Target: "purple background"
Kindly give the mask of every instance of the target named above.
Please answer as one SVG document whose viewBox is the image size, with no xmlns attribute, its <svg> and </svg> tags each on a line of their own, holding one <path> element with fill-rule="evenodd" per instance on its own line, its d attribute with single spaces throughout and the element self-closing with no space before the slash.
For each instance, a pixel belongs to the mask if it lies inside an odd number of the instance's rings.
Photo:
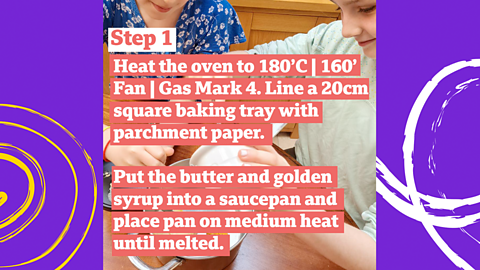
<svg viewBox="0 0 480 270">
<path fill-rule="evenodd" d="M 378 32 L 378 57 L 377 76 L 378 80 L 377 123 L 377 155 L 399 180 L 405 183 L 402 148 L 404 140 L 404 129 L 410 110 L 418 95 L 428 81 L 444 67 L 459 61 L 480 58 L 479 31 L 480 2 L 475 0 L 454 2 L 436 1 L 416 1 L 412 2 L 390 1 L 379 1 L 377 22 Z M 438 191 L 445 193 L 448 198 L 464 198 L 480 194 L 480 184 L 476 170 L 473 166 L 478 167 L 479 157 L 478 126 L 480 114 L 478 110 L 478 102 L 480 95 L 477 87 L 476 93 L 471 90 L 454 98 L 447 107 L 442 125 L 437 133 L 437 146 L 434 154 L 438 167 L 435 178 L 427 171 L 427 158 L 432 145 L 432 133 L 428 131 L 432 122 L 438 115 L 447 90 L 453 90 L 453 86 L 465 81 L 468 76 L 480 77 L 479 69 L 468 71 L 439 85 L 443 93 L 431 96 L 419 119 L 415 146 L 415 173 L 417 188 L 423 193 L 439 197 Z M 378 224 L 377 247 L 378 269 L 458 269 L 443 253 L 432 240 L 420 222 L 408 218 L 384 201 L 381 196 L 377 196 L 378 200 Z M 475 268 L 480 268 L 480 245 L 457 229 L 439 229 L 439 233 L 446 240 L 450 247 Z M 466 228 L 470 233 L 480 240 L 480 224 Z M 480 211 L 471 207 L 468 212 Z"/>
<path fill-rule="evenodd" d="M 2 3 L 2 71 L 0 75 L 0 103 L 15 104 L 33 109 L 54 119 L 68 129 L 81 143 L 93 160 L 97 181 L 98 191 L 97 209 L 92 226 L 80 249 L 64 269 L 102 269 L 102 197 L 100 193 L 102 189 L 102 139 L 100 135 L 102 128 L 102 5 L 100 1 L 31 1 L 25 2 L 7 1 Z M 38 159 L 45 172 L 47 191 L 45 205 L 38 218 L 23 232 L 16 237 L 0 245 L 0 265 L 20 262 L 37 256 L 52 244 L 66 222 L 73 203 L 73 182 L 66 165 L 56 150 L 25 132 L 11 133 L 2 132 L 0 136 L 0 142 L 14 142 Z M 53 269 L 63 262 L 79 241 L 81 232 L 85 230 L 92 206 L 92 178 L 81 155 L 71 154 L 72 162 L 79 167 L 79 199 L 76 213 L 72 225 L 65 239 L 55 252 L 38 262 L 19 269 Z M 0 169 L 4 171 L 0 176 L 0 190 L 6 190 L 13 202 L 15 191 L 12 187 L 16 186 L 18 194 L 25 195 L 26 181 L 18 168 L 4 161 L 0 161 Z M 52 130 L 52 140 L 65 145 L 65 152 L 80 153 L 80 149 L 59 131 L 51 129 L 45 120 L 35 121 L 35 117 L 28 115 L 0 115 L 1 120 L 17 117 L 16 121 L 25 123 L 39 130 Z M 10 208 L 6 206 L 0 209 L 0 218 L 4 218 Z M 36 205 L 38 198 L 31 204 Z"/>
</svg>

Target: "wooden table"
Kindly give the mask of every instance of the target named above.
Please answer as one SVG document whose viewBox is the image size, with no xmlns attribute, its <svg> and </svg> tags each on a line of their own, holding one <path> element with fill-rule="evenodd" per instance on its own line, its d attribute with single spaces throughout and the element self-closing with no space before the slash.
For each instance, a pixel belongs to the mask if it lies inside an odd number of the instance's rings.
<svg viewBox="0 0 480 270">
<path fill-rule="evenodd" d="M 293 234 L 269 234 L 258 233 L 247 235 L 241 247 L 237 258 L 225 270 L 293 270 L 297 269 L 308 270 L 328 269 L 330 270 L 343 269 L 317 253 L 306 245 Z M 104 269 L 110 270 L 125 269 L 136 269 L 131 263 L 127 257 L 112 257 L 111 218 L 111 213 L 104 209 L 103 220 L 104 252 L 103 256 L 104 260 Z M 189 158 L 198 147 L 196 146 L 177 146 L 175 149 L 175 154 L 167 160 L 167 165 L 171 164 L 182 159 Z M 291 166 L 300 166 L 299 163 L 278 147 L 273 145 L 279 154 L 286 158 Z M 153 267 L 159 267 L 163 265 L 154 257 L 141 257 L 144 261 Z M 345 222 L 351 225 L 356 226 L 349 215 L 345 212 Z M 182 270 L 179 266 L 178 270 Z"/>
</svg>

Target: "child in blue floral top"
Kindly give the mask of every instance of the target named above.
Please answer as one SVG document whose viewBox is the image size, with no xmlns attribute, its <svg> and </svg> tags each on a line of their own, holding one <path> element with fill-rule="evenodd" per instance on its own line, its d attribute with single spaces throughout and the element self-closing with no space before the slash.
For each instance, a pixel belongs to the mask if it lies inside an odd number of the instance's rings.
<svg viewBox="0 0 480 270">
<path fill-rule="evenodd" d="M 104 43 L 108 42 L 108 28 L 176 28 L 177 38 L 176 54 L 220 54 L 228 52 L 231 44 L 245 43 L 246 38 L 236 13 L 230 4 L 225 0 L 103 0 L 104 22 L 103 30 Z M 109 146 L 110 133 L 104 125 L 104 158 L 111 161 L 118 166 L 161 166 L 165 164 L 167 156 L 171 156 L 174 151 L 172 146 L 153 145 L 149 146 L 135 146 L 121 145 Z M 138 54 L 174 54 L 171 52 L 165 52 L 147 53 L 143 52 Z"/>
<path fill-rule="evenodd" d="M 104 20 L 103 33 L 104 39 L 104 43 L 108 41 L 108 28 L 120 28 L 173 27 L 177 28 L 177 45 L 176 54 L 219 54 L 228 52 L 230 44 L 236 44 L 245 42 L 246 38 L 237 15 L 232 6 L 225 0 L 115 0 L 103 0 Z M 172 53 L 166 53 L 158 52 L 158 54 L 174 54 Z"/>
</svg>

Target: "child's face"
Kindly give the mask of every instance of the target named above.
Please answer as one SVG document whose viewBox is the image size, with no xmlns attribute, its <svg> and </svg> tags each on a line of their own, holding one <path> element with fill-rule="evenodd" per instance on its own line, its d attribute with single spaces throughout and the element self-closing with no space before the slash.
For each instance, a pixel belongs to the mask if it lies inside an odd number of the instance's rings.
<svg viewBox="0 0 480 270">
<path fill-rule="evenodd" d="M 342 35 L 346 38 L 354 37 L 358 43 L 362 48 L 365 55 L 370 58 L 376 58 L 376 0 L 331 0 L 338 5 L 342 13 L 342 20 L 343 28 Z"/>
<path fill-rule="evenodd" d="M 136 0 L 138 6 L 146 12 L 150 18 L 155 19 L 161 20 L 166 18 L 172 14 L 178 14 L 174 11 L 182 10 L 188 0 Z"/>
</svg>

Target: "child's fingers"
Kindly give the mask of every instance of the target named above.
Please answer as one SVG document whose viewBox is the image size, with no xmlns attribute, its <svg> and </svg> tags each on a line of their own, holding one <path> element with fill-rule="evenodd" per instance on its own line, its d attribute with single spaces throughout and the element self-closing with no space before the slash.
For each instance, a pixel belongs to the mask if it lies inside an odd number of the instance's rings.
<svg viewBox="0 0 480 270">
<path fill-rule="evenodd" d="M 126 159 L 121 159 L 117 162 L 119 163 L 114 163 L 115 165 L 122 166 L 145 166 L 138 157 L 134 156 L 136 157 L 129 157 Z"/>
<path fill-rule="evenodd" d="M 162 162 L 151 155 L 146 151 L 142 152 L 139 157 L 140 160 L 143 164 L 143 166 L 164 166 L 164 162 Z"/>
<path fill-rule="evenodd" d="M 244 149 L 239 151 L 238 155 L 240 159 L 244 162 L 253 163 L 263 164 L 267 165 L 276 166 L 277 160 L 276 154 L 273 154 L 269 152 L 265 151 L 249 149 Z"/>
<path fill-rule="evenodd" d="M 254 163 L 248 162 L 250 163 L 245 163 L 241 165 L 243 166 L 269 166 L 265 164 Z"/>
<path fill-rule="evenodd" d="M 274 148 L 270 145 L 256 145 L 258 146 L 253 146 L 255 149 L 269 152 L 270 153 L 277 154 L 277 153 Z"/>
<path fill-rule="evenodd" d="M 166 162 L 167 155 L 163 146 L 146 146 L 145 149 L 152 157 L 161 162 L 164 163 Z M 151 164 L 150 166 L 152 166 Z"/>
<path fill-rule="evenodd" d="M 163 146 L 163 150 L 165 151 L 166 156 L 171 156 L 173 155 L 175 151 L 174 152 L 173 146 Z"/>
</svg>

